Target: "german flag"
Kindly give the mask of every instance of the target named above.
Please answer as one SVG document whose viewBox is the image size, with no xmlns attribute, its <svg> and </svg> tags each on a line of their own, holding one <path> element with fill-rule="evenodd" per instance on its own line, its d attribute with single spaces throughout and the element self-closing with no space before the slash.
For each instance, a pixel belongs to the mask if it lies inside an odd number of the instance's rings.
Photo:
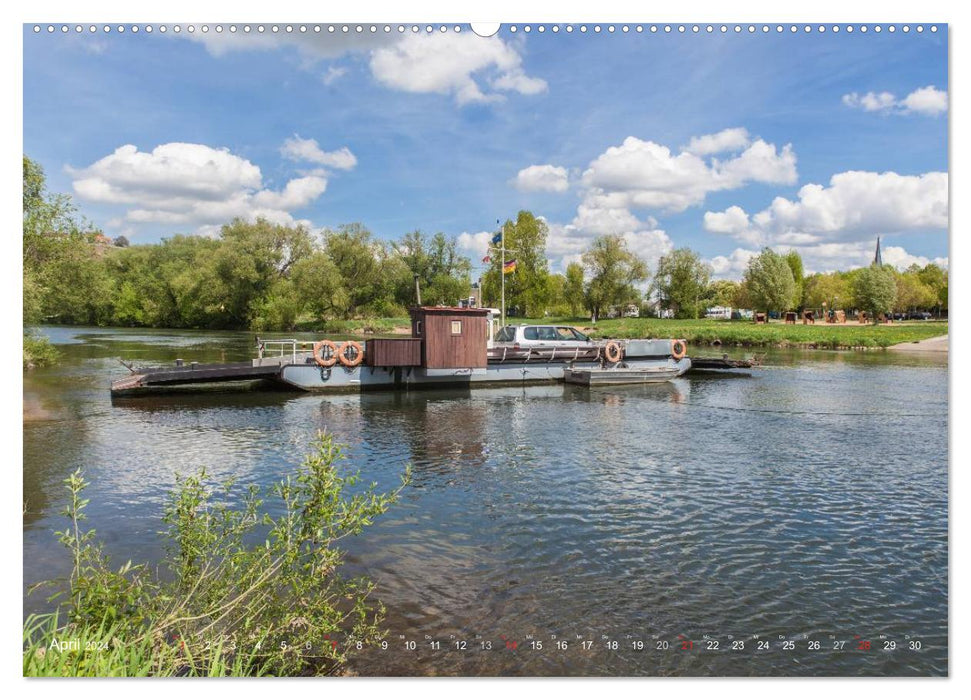
<svg viewBox="0 0 971 700">
<path fill-rule="evenodd" d="M 504 263 L 503 268 L 503 274 L 513 273 L 516 269 L 517 261 L 514 259 Z"/>
</svg>

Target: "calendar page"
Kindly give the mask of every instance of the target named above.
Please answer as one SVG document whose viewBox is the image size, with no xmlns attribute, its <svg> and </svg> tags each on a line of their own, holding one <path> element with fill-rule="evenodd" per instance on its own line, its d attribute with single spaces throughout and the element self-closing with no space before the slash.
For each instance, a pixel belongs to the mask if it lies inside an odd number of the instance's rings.
<svg viewBox="0 0 971 700">
<path fill-rule="evenodd" d="M 666 677 L 946 677 L 949 672 L 949 25 L 945 22 L 434 22 L 416 22 L 39 22 L 23 24 L 23 667 L 25 676 Z"/>
</svg>

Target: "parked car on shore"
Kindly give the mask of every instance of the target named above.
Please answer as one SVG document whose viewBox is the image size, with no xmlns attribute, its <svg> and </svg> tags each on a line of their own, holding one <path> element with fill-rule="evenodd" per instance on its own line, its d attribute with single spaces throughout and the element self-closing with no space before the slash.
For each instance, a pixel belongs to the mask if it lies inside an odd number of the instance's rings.
<svg viewBox="0 0 971 700">
<path fill-rule="evenodd" d="M 918 311 L 910 314 L 908 317 L 911 320 L 921 320 L 926 321 L 932 319 L 932 313 L 925 311 Z"/>
<path fill-rule="evenodd" d="M 516 347 L 551 346 L 594 347 L 598 344 L 584 334 L 572 327 L 552 325 L 534 325 L 521 324 L 517 325 L 508 325 L 499 330 L 495 337 L 495 346 L 509 345 Z"/>
</svg>

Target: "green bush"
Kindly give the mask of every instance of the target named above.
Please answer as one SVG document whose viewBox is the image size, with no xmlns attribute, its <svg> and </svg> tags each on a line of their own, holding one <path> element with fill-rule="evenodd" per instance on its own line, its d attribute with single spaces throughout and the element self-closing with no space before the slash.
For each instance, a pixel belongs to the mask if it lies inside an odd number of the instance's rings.
<svg viewBox="0 0 971 700">
<path fill-rule="evenodd" d="M 70 525 L 56 535 L 72 556 L 72 571 L 60 605 L 68 624 L 59 628 L 57 614 L 30 618 L 24 624 L 24 675 L 319 675 L 339 672 L 355 649 L 380 641 L 384 606 L 370 599 L 374 584 L 364 578 L 344 578 L 338 571 L 344 556 L 337 543 L 359 533 L 395 501 L 411 475 L 407 468 L 399 488 L 388 494 L 377 494 L 375 484 L 360 488 L 358 474 L 339 469 L 345 453 L 330 435 L 321 433 L 299 470 L 264 493 L 257 485 L 248 487 L 234 508 L 232 482 L 217 490 L 206 484 L 206 474 L 180 478 L 164 509 L 168 554 L 156 570 L 129 562 L 115 570 L 90 531 L 83 529 L 86 483 L 78 470 L 65 481 L 72 498 L 64 511 Z M 52 640 L 75 642 L 78 649 L 51 647 Z M 271 498 L 275 508 L 264 508 L 264 496 Z"/>
<path fill-rule="evenodd" d="M 45 366 L 52 364 L 58 359 L 59 353 L 46 337 L 32 334 L 25 330 L 23 337 L 23 368 L 26 370 L 34 367 Z"/>
</svg>

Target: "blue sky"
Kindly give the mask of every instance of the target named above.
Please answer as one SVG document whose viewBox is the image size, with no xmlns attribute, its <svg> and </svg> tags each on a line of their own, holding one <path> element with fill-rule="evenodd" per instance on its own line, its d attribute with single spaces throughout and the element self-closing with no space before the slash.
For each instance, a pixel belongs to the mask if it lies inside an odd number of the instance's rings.
<svg viewBox="0 0 971 700">
<path fill-rule="evenodd" d="M 495 222 L 526 208 L 546 219 L 551 229 L 548 251 L 554 270 L 575 259 L 596 235 L 619 232 L 651 264 L 672 247 L 689 246 L 704 255 L 720 277 L 739 277 L 749 257 L 763 245 L 800 250 L 810 270 L 849 268 L 870 262 L 875 236 L 884 236 L 884 258 L 899 265 L 947 259 L 948 84 L 946 27 L 935 32 L 871 31 L 781 32 L 698 32 L 602 31 L 512 31 L 508 24 L 493 38 L 476 37 L 464 24 L 461 32 L 363 31 L 277 34 L 194 32 L 124 32 L 34 32 L 24 27 L 24 152 L 45 166 L 51 190 L 71 193 L 84 214 L 111 236 L 124 233 L 134 242 L 151 242 L 175 233 L 210 235 L 233 216 L 265 216 L 318 229 L 359 220 L 381 238 L 396 238 L 415 229 L 455 235 L 476 261 Z"/>
</svg>

